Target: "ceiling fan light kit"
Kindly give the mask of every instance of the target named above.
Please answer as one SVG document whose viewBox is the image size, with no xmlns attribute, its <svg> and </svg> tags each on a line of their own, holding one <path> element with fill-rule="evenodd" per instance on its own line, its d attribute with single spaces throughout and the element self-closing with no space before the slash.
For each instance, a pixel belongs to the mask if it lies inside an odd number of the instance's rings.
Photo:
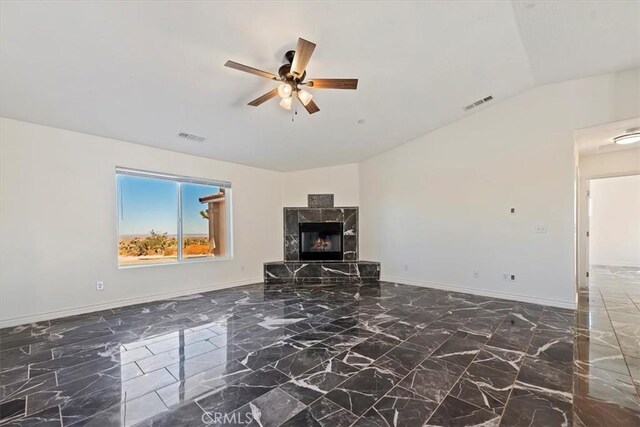
<svg viewBox="0 0 640 427">
<path fill-rule="evenodd" d="M 286 63 L 279 68 L 277 75 L 228 60 L 224 66 L 272 80 L 283 82 L 277 87 L 247 104 L 251 106 L 258 106 L 276 96 L 281 96 L 280 107 L 291 110 L 294 95 L 301 103 L 310 115 L 320 110 L 313 100 L 313 94 L 301 88 L 304 86 L 315 89 L 357 89 L 358 79 L 311 79 L 305 82 L 307 65 L 316 46 L 315 44 L 299 37 L 295 51 L 288 51 L 285 55 Z"/>
<path fill-rule="evenodd" d="M 285 109 L 290 110 L 292 106 L 292 98 L 290 97 L 285 97 L 287 98 L 282 98 L 279 104 L 279 105 Z"/>
<path fill-rule="evenodd" d="M 293 92 L 293 89 L 291 85 L 287 83 L 282 83 L 278 88 L 278 95 L 282 98 L 290 98 Z"/>
<path fill-rule="evenodd" d="M 298 99 L 301 101 L 304 106 L 308 105 L 311 100 L 312 100 L 313 96 L 311 93 L 305 90 L 301 89 L 300 88 L 297 92 Z"/>
</svg>

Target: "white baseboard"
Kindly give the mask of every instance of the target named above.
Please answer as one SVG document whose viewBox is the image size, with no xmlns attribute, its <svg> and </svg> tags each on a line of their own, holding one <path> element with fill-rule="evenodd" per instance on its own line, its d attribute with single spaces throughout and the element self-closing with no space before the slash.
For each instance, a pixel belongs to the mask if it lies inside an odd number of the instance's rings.
<svg viewBox="0 0 640 427">
<path fill-rule="evenodd" d="M 214 284 L 202 287 L 170 292 L 149 295 L 120 300 L 113 301 L 105 303 L 45 312 L 10 318 L 0 320 L 0 328 L 10 327 L 47 320 L 87 313 L 129 305 L 155 301 L 183 296 L 198 293 L 240 286 L 262 282 L 264 278 L 260 278 L 231 282 Z"/>
<path fill-rule="evenodd" d="M 202 287 L 125 299 L 105 303 L 39 313 L 5 319 L 0 320 L 0 328 L 12 327 L 18 325 L 53 319 L 130 305 L 178 297 L 196 293 L 222 289 L 263 282 L 263 277 L 253 279 L 215 284 Z M 526 302 L 563 308 L 575 309 L 575 303 L 570 303 L 531 297 L 522 295 L 482 290 L 455 285 L 390 277 L 381 277 L 382 281 L 460 292 L 496 298 Z"/>
<path fill-rule="evenodd" d="M 572 309 L 576 308 L 575 302 L 566 302 L 533 297 L 523 295 L 499 292 L 483 290 L 475 288 L 471 288 L 449 284 L 443 284 L 426 281 L 419 281 L 408 279 L 389 277 L 381 277 L 381 281 L 393 282 L 396 283 L 451 291 L 479 295 L 488 297 L 504 299 L 550 306 L 561 308 Z"/>
</svg>

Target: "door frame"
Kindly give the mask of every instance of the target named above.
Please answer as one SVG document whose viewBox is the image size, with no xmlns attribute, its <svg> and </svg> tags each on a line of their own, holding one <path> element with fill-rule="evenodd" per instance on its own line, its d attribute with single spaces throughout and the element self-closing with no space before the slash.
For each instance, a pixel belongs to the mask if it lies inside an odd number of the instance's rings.
<svg viewBox="0 0 640 427">
<path fill-rule="evenodd" d="M 577 209 L 578 216 L 577 221 L 577 240 L 576 244 L 577 250 L 577 287 L 579 291 L 588 289 L 589 283 L 588 273 L 589 271 L 589 247 L 590 243 L 588 235 L 590 231 L 589 226 L 589 216 L 590 182 L 594 180 L 640 175 L 640 171 L 627 171 L 625 172 L 617 172 L 584 176 L 580 176 L 578 188 Z"/>
</svg>

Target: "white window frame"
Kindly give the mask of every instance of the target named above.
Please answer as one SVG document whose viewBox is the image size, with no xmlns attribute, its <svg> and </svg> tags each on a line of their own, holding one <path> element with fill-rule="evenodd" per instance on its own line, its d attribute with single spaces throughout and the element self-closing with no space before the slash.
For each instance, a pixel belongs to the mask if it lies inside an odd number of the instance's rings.
<svg viewBox="0 0 640 427">
<path fill-rule="evenodd" d="M 177 225 L 177 261 L 173 262 L 168 262 L 148 263 L 137 265 L 120 265 L 118 260 L 118 269 L 123 269 L 169 265 L 232 260 L 233 258 L 233 207 L 232 200 L 233 194 L 231 182 L 225 181 L 163 173 L 149 171 L 122 167 L 116 167 L 115 171 L 116 185 L 116 218 L 117 240 L 119 244 L 120 238 L 120 231 L 119 229 L 122 205 L 122 194 L 117 177 L 121 175 L 155 179 L 176 182 L 178 186 L 177 196 L 178 200 Z M 209 185 L 229 190 L 225 193 L 225 206 L 227 211 L 226 226 L 225 230 L 227 246 L 227 252 L 226 256 L 214 257 L 207 257 L 188 259 L 183 258 L 182 201 L 182 183 L 190 184 Z"/>
</svg>

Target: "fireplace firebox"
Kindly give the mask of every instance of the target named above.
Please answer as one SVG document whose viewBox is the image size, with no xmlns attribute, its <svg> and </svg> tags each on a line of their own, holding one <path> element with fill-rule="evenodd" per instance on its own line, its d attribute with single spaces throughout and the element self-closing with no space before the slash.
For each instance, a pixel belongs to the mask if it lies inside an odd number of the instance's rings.
<svg viewBox="0 0 640 427">
<path fill-rule="evenodd" d="M 299 223 L 299 248 L 300 260 L 343 260 L 343 222 L 312 222 L 302 223 Z"/>
</svg>

